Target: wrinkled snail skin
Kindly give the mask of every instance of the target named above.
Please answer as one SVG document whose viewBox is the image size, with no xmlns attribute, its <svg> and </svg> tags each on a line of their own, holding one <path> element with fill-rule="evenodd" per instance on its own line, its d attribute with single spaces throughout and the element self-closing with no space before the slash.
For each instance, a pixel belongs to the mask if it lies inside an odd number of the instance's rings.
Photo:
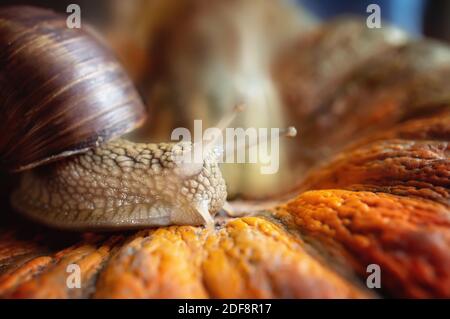
<svg viewBox="0 0 450 319">
<path fill-rule="evenodd" d="M 197 170 L 189 174 L 185 174 L 183 165 L 176 161 L 176 155 L 191 148 L 191 143 L 165 144 L 141 144 L 119 139 L 107 143 L 101 147 L 95 148 L 84 154 L 70 157 L 65 160 L 22 173 L 20 185 L 12 197 L 12 204 L 14 208 L 32 219 L 53 227 L 78 230 L 84 229 L 101 230 L 120 229 L 149 226 L 182 225 L 213 225 L 213 217 L 223 206 L 227 197 L 226 187 L 213 152 L 209 152 Z"/>
</svg>

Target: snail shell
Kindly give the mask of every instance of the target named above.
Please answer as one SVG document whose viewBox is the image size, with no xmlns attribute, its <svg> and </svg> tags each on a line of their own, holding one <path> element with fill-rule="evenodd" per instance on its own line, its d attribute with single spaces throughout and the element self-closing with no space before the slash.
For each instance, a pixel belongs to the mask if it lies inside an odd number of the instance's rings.
<svg viewBox="0 0 450 319">
<path fill-rule="evenodd" d="M 138 95 L 127 75 L 113 55 L 89 29 L 84 26 L 80 29 L 69 29 L 63 16 L 48 10 L 26 6 L 14 6 L 0 9 L 0 116 L 2 123 L 2 133 L 0 137 L 0 165 L 7 170 L 21 171 L 71 155 L 83 152 L 92 147 L 128 132 L 144 121 L 145 115 L 144 108 Z"/>
</svg>

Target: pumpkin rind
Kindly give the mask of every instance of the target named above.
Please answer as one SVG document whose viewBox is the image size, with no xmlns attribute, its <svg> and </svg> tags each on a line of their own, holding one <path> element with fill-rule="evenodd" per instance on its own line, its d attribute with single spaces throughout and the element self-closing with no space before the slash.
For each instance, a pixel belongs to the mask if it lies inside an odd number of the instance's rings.
<svg viewBox="0 0 450 319">
<path fill-rule="evenodd" d="M 367 277 L 366 269 L 369 264 L 378 264 L 381 268 L 381 287 L 386 294 L 391 296 L 420 298 L 431 297 L 450 297 L 450 255 L 448 249 L 450 245 L 450 212 L 445 206 L 431 202 L 399 196 L 381 193 L 344 191 L 344 190 L 307 191 L 280 209 L 278 214 L 286 219 L 294 229 L 320 243 L 323 250 L 334 247 L 350 260 L 354 269 L 363 278 Z"/>
<path fill-rule="evenodd" d="M 225 221 L 214 230 L 188 226 L 170 227 L 138 232 L 130 235 L 81 235 L 67 240 L 77 242 L 64 249 L 54 247 L 54 236 L 60 240 L 69 235 L 48 232 L 43 236 L 22 241 L 20 233 L 39 234 L 39 228 L 33 225 L 11 226 L 15 231 L 1 235 L 0 261 L 4 265 L 0 281 L 0 295 L 8 297 L 46 297 L 150 298 L 183 297 L 195 298 L 210 297 L 283 297 L 316 298 L 337 297 L 360 298 L 375 297 L 374 293 L 363 286 L 367 276 L 366 267 L 373 263 L 380 265 L 382 272 L 382 294 L 395 297 L 450 297 L 450 213 L 448 205 L 448 151 L 442 141 L 448 128 L 442 116 L 433 118 L 408 122 L 392 131 L 370 138 L 369 144 L 360 143 L 329 162 L 329 166 L 314 172 L 306 179 L 303 189 L 337 186 L 344 189 L 310 190 L 273 210 L 259 212 L 259 216 L 238 218 Z M 82 267 L 83 289 L 76 293 L 66 287 L 66 266 L 75 261 Z M 355 174 L 350 168 L 379 167 L 375 176 L 382 176 L 378 179 L 363 180 L 364 174 Z M 396 157 L 378 159 L 381 151 L 393 155 L 400 151 L 405 161 L 396 162 Z M 421 191 L 413 194 L 409 180 L 423 183 Z M 415 133 L 418 139 L 409 143 L 399 137 L 412 137 Z M 393 190 L 402 185 L 408 190 L 405 195 Z M 336 180 L 345 165 L 348 175 Z M 444 190 L 440 197 L 435 195 L 439 186 Z M 403 172 L 395 177 L 391 172 Z M 411 160 L 414 165 L 403 165 Z M 317 185 L 307 184 L 316 181 Z"/>
<path fill-rule="evenodd" d="M 353 280 L 342 278 L 335 272 L 329 269 L 306 250 L 306 243 L 266 217 L 247 217 L 229 221 L 215 231 L 191 226 L 178 226 L 138 232 L 125 240 L 119 236 L 88 238 L 78 244 L 52 254 L 33 259 L 7 271 L 0 278 L 0 295 L 16 298 L 66 298 L 73 297 L 118 298 L 203 298 L 207 297 L 224 298 L 265 298 L 286 297 L 309 298 L 366 298 L 372 295 Z M 81 267 L 83 289 L 68 289 L 66 283 L 67 275 L 66 266 L 75 262 Z"/>
<path fill-rule="evenodd" d="M 303 182 L 299 190 L 340 188 L 355 190 L 365 190 L 375 192 L 382 192 L 404 196 L 417 197 L 435 201 L 450 208 L 450 163 L 449 159 L 450 123 L 450 113 L 447 112 L 431 118 L 406 122 L 387 132 L 370 137 L 349 148 L 332 159 L 311 172 Z"/>
</svg>

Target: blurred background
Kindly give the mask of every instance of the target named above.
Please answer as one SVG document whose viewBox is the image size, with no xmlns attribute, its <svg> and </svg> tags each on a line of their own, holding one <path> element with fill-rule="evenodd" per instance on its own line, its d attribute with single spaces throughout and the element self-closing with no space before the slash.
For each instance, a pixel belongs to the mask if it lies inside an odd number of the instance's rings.
<svg viewBox="0 0 450 319">
<path fill-rule="evenodd" d="M 383 20 L 389 22 L 413 35 L 419 36 L 423 35 L 445 40 L 450 42 L 450 3 L 445 0 L 382 0 L 378 1 L 370 0 L 345 0 L 341 1 L 323 0 L 316 1 L 312 0 L 297 0 L 298 3 L 308 9 L 321 19 L 328 19 L 340 14 L 364 14 L 368 5 L 373 3 L 377 4 L 381 7 Z"/>
<path fill-rule="evenodd" d="M 69 3 L 80 4 L 82 22 L 94 25 L 108 42 L 126 68 L 148 108 L 150 116 L 147 124 L 132 135 L 134 139 L 153 142 L 168 141 L 172 130 L 177 127 L 192 128 L 193 119 L 203 119 L 203 128 L 214 126 L 237 102 L 246 102 L 246 109 L 238 118 L 233 127 L 276 127 L 297 126 L 300 135 L 293 141 L 284 141 L 280 146 L 280 172 L 274 175 L 261 175 L 258 164 L 225 164 L 223 168 L 231 197 L 267 197 L 287 191 L 297 184 L 300 176 L 345 145 L 356 134 L 362 136 L 381 123 L 375 113 L 369 123 L 343 122 L 339 116 L 345 112 L 333 89 L 346 78 L 354 66 L 387 50 L 404 44 L 407 39 L 427 37 L 450 43 L 450 0 L 386 0 L 382 1 L 324 0 L 269 1 L 265 0 L 115 0 L 77 1 L 55 0 L 7 1 L 1 0 L 0 5 L 27 4 L 51 8 L 64 14 Z M 380 5 L 383 27 L 379 30 L 368 29 L 365 24 L 367 6 L 372 3 Z M 357 103 L 353 95 L 345 105 L 358 110 L 367 105 L 367 93 L 362 94 Z M 318 112 L 329 105 L 336 117 L 322 118 Z M 396 57 L 393 52 L 390 60 L 395 61 Z M 380 97 L 379 103 L 387 103 Z"/>
<path fill-rule="evenodd" d="M 368 5 L 374 3 L 382 6 L 382 18 L 387 21 L 415 35 L 424 35 L 447 41 L 450 41 L 450 3 L 446 0 L 344 0 L 337 1 L 328 0 L 295 0 L 291 1 L 308 10 L 317 17 L 321 19 L 327 19 L 344 14 L 357 14 L 364 15 Z M 84 0 L 77 1 L 63 0 L 1 0 L 0 5 L 27 4 L 48 7 L 61 12 L 65 12 L 66 7 L 72 3 L 76 3 L 85 9 L 82 16 L 90 22 L 99 25 L 109 21 L 114 10 L 116 0 L 98 0 L 94 1 Z M 147 2 L 156 2 L 153 0 L 143 0 Z M 128 2 L 139 2 L 134 0 Z"/>
</svg>

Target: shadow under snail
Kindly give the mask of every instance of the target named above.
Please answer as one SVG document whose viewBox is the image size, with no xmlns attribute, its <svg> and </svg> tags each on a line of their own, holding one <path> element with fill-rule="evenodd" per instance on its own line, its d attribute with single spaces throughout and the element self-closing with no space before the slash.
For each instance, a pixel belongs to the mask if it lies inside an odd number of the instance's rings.
<svg viewBox="0 0 450 319">
<path fill-rule="evenodd" d="M 190 142 L 150 144 L 136 143 L 118 138 L 143 123 L 145 116 L 144 107 L 128 76 L 110 52 L 88 27 L 69 29 L 63 16 L 47 10 L 25 6 L 0 8 L 0 116 L 3 123 L 0 139 L 0 159 L 3 168 L 21 173 L 19 187 L 12 193 L 12 206 L 18 211 L 37 221 L 50 226 L 67 229 L 122 229 L 147 226 L 180 225 L 214 225 L 213 217 L 226 203 L 226 187 L 217 162 L 217 149 L 209 141 L 201 165 L 191 165 L 179 160 L 183 154 L 191 152 L 193 148 Z"/>
</svg>

